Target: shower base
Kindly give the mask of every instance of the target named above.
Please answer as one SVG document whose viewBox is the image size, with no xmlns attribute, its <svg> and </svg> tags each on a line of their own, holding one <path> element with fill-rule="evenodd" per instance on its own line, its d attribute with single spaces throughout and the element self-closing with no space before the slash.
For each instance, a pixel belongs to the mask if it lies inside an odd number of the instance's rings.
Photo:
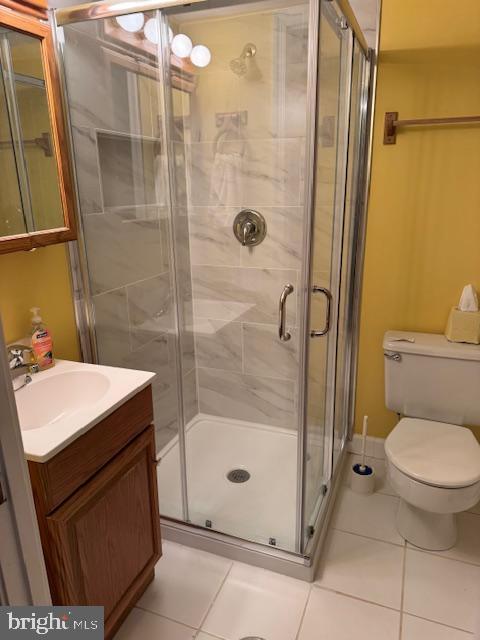
<svg viewBox="0 0 480 640">
<path fill-rule="evenodd" d="M 297 471 L 297 433 L 290 430 L 231 419 L 199 414 L 188 425 L 186 431 L 187 484 L 190 522 L 236 537 L 293 552 L 295 546 Z M 161 516 L 182 520 L 179 445 L 176 437 L 159 454 L 158 476 L 160 509 Z M 246 477 L 240 470 L 247 471 L 251 476 L 244 482 L 233 482 L 226 477 L 234 470 L 232 477 Z"/>
</svg>

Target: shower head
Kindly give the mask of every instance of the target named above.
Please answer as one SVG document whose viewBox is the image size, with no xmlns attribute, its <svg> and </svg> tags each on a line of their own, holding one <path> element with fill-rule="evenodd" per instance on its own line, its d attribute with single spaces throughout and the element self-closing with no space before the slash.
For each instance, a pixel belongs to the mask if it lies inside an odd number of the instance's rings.
<svg viewBox="0 0 480 640">
<path fill-rule="evenodd" d="M 244 76 L 247 74 L 248 68 L 246 60 L 255 56 L 257 51 L 256 45 L 252 43 L 247 43 L 244 47 L 240 56 L 230 61 L 230 66 L 231 70 L 238 76 Z"/>
</svg>

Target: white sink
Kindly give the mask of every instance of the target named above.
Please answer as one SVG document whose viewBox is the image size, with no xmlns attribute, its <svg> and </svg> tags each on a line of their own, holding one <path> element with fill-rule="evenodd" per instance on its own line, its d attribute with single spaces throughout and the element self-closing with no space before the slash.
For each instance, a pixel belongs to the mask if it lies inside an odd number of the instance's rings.
<svg viewBox="0 0 480 640">
<path fill-rule="evenodd" d="M 17 391 L 15 395 L 20 426 L 21 430 L 37 429 L 51 424 L 100 400 L 107 392 L 110 386 L 110 381 L 104 374 L 94 371 L 79 371 L 69 371 L 45 378 L 41 378 Z"/>
<path fill-rule="evenodd" d="M 65 361 L 58 361 L 52 369 L 32 375 L 32 381 L 15 392 L 15 398 L 24 448 L 27 459 L 39 462 L 45 462 L 112 412 L 127 400 L 151 383 L 156 374 L 148 372 Z"/>
</svg>

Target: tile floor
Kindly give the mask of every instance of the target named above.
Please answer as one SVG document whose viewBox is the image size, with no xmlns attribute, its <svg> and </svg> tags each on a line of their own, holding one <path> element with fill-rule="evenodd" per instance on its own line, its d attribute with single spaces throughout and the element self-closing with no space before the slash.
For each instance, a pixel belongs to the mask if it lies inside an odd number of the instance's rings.
<svg viewBox="0 0 480 640">
<path fill-rule="evenodd" d="M 460 536 L 456 548 L 444 553 L 427 553 L 406 545 L 396 532 L 394 518 L 397 499 L 385 478 L 384 461 L 371 458 L 379 476 L 378 491 L 373 496 L 365 497 L 352 494 L 345 480 L 335 511 L 318 576 L 312 585 L 294 579 L 168 542 L 164 542 L 164 555 L 158 566 L 157 576 L 116 636 L 116 640 L 219 640 L 238 640 L 250 636 L 273 640 L 443 640 L 472 640 L 480 609 L 480 507 L 459 516 Z"/>
</svg>

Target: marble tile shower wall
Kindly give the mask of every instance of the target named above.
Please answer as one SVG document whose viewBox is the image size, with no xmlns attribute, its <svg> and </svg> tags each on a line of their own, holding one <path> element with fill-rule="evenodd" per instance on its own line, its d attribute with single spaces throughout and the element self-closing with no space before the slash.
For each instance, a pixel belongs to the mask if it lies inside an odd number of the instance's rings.
<svg viewBox="0 0 480 640">
<path fill-rule="evenodd" d="M 229 172 L 229 167 L 221 166 L 212 149 L 212 143 L 192 143 L 189 148 L 190 168 L 190 189 L 189 224 L 192 273 L 196 359 L 198 374 L 199 407 L 202 412 L 292 429 L 296 428 L 298 361 L 298 326 L 300 321 L 297 297 L 300 280 L 304 218 L 302 162 L 304 138 L 249 139 L 244 159 Z M 235 215 L 246 206 L 259 210 L 267 221 L 266 239 L 256 247 L 244 248 L 234 237 L 232 228 Z M 295 292 L 288 300 L 287 317 L 292 336 L 291 342 L 281 342 L 278 337 L 278 299 L 286 283 L 294 284 Z M 226 165 L 233 160 L 227 156 L 221 159 Z M 222 190 L 218 188 L 217 180 L 222 181 Z M 227 175 L 217 176 L 225 170 Z"/>
<path fill-rule="evenodd" d="M 301 241 L 295 227 L 301 223 L 302 207 L 259 208 L 266 217 L 269 236 L 262 245 L 249 249 L 241 247 L 236 239 L 231 240 L 233 213 L 205 215 L 199 206 L 191 210 L 190 226 L 196 354 L 198 373 L 200 411 L 208 413 L 290 428 L 295 428 L 296 386 L 298 373 L 297 314 L 296 293 L 298 289 Z M 293 337 L 289 343 L 281 343 L 278 337 L 278 299 L 284 286 L 289 281 L 295 286 L 295 292 L 289 299 L 287 319 Z M 284 255 L 289 259 L 282 264 L 280 255 Z"/>
<path fill-rule="evenodd" d="M 157 78 L 146 76 L 136 60 L 119 57 L 103 39 L 99 22 L 65 28 L 65 63 L 77 178 L 95 320 L 96 334 L 100 363 L 155 371 L 154 402 L 158 449 L 174 436 L 178 428 L 175 349 L 176 345 L 172 270 L 169 235 L 169 217 L 164 146 L 160 129 L 160 83 Z M 191 419 L 198 410 L 194 347 L 192 332 L 192 298 L 188 243 L 188 219 L 185 211 L 176 209 L 178 235 L 177 243 L 184 248 L 179 276 L 182 290 L 182 308 L 185 327 L 191 328 L 182 332 L 183 387 L 186 419 Z M 151 76 L 157 71 L 152 67 L 147 71 Z"/>
</svg>

